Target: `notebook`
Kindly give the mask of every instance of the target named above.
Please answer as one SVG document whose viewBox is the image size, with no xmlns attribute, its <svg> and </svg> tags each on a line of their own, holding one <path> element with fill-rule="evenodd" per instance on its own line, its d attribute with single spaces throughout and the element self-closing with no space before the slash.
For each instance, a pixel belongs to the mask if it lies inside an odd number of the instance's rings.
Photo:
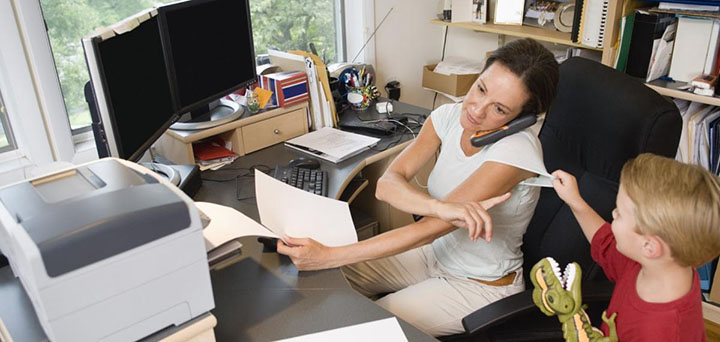
<svg viewBox="0 0 720 342">
<path fill-rule="evenodd" d="M 334 163 L 338 163 L 362 152 L 375 145 L 381 139 L 343 131 L 329 127 L 325 127 L 320 129 L 286 141 L 285 145 L 316 157 L 330 161 Z"/>
<path fill-rule="evenodd" d="M 581 25 L 582 39 L 581 43 L 586 46 L 597 48 L 602 48 L 603 46 L 610 0 L 585 0 L 582 12 Z"/>
</svg>

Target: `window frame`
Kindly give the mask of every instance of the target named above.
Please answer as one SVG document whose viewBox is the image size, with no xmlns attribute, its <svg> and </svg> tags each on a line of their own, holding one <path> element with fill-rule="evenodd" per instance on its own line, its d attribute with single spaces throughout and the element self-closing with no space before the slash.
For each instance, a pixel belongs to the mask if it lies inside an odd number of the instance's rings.
<svg viewBox="0 0 720 342">
<path fill-rule="evenodd" d="M 0 147 L 0 154 L 16 150 L 17 148 L 17 144 L 15 140 L 13 131 L 7 116 L 7 108 L 4 103 L 2 92 L 0 88 L 0 125 L 2 126 L 6 139 L 9 145 L 7 146 Z M 3 106 L 6 110 L 2 111 Z"/>
<path fill-rule="evenodd" d="M 49 164 L 55 160 L 48 137 L 40 103 L 36 99 L 38 98 L 31 66 L 28 56 L 26 42 L 23 35 L 24 29 L 18 17 L 18 0 L 0 0 L 0 33 L 0 47 L 0 86 L 7 111 L 7 119 L 12 125 L 12 129 L 17 149 L 0 154 L 0 184 L 19 180 L 24 178 L 30 168 Z"/>
<path fill-rule="evenodd" d="M 9 79 L 27 81 L 30 85 L 27 89 L 9 94 L 4 93 L 9 116 L 19 153 L 10 159 L 27 158 L 27 164 L 41 165 L 55 161 L 68 161 L 74 163 L 80 163 L 96 159 L 97 155 L 91 127 L 80 129 L 73 132 L 68 119 L 61 87 L 41 7 L 40 0 L 0 0 L 1 9 L 11 20 L 1 20 L 0 27 L 4 35 L 18 40 L 19 46 L 3 49 L 23 57 L 23 76 L 13 76 Z M 342 33 L 336 35 L 338 57 L 343 60 L 348 58 L 346 0 L 335 0 L 335 29 Z M 10 112 L 8 103 L 17 99 L 33 99 L 35 107 L 32 111 L 23 111 L 26 122 L 20 125 Z M 34 141 L 32 145 L 38 147 L 28 149 L 19 135 L 20 131 L 33 137 L 26 140 Z M 6 154 L 10 152 L 0 154 L 0 163 L 5 164 Z M 366 47 L 365 55 L 375 55 Z M 4 167 L 0 164 L 0 173 Z"/>
</svg>

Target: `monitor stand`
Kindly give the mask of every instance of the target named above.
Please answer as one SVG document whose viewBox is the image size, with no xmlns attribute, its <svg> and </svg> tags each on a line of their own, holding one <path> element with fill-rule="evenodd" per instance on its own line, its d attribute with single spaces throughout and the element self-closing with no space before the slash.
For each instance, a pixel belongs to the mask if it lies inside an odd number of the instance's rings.
<svg viewBox="0 0 720 342">
<path fill-rule="evenodd" d="M 152 162 L 142 162 L 141 165 L 147 168 L 164 177 L 174 185 L 179 186 L 181 178 L 179 172 L 168 165 Z"/>
<path fill-rule="evenodd" d="M 174 130 L 196 130 L 205 129 L 221 125 L 235 120 L 241 117 L 244 112 L 244 107 L 232 101 L 221 99 L 210 104 L 207 111 L 199 115 L 187 113 L 181 117 L 179 121 L 171 125 L 170 128 Z"/>
</svg>

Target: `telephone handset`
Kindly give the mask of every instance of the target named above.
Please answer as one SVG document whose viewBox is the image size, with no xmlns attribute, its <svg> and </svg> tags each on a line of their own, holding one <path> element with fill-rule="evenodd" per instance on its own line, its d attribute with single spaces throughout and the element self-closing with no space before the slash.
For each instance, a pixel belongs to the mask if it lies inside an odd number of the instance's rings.
<svg viewBox="0 0 720 342">
<path fill-rule="evenodd" d="M 471 138 L 471 144 L 475 147 L 479 147 L 496 142 L 502 138 L 515 133 L 533 125 L 537 122 L 537 115 L 531 114 L 522 114 L 505 125 L 493 130 L 476 132 Z"/>
</svg>

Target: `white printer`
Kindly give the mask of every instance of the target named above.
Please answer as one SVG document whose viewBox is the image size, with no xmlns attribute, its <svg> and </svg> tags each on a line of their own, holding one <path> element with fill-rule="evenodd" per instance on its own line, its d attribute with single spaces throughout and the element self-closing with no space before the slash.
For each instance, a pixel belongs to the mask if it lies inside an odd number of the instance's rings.
<svg viewBox="0 0 720 342">
<path fill-rule="evenodd" d="M 190 198 L 153 172 L 134 163 L 112 158 L 105 158 L 64 171 L 0 188 L 0 249 L 8 258 L 14 274 L 19 278 L 33 305 L 44 330 L 51 341 L 134 341 L 171 325 L 179 325 L 214 308 L 214 303 L 199 213 Z"/>
</svg>

